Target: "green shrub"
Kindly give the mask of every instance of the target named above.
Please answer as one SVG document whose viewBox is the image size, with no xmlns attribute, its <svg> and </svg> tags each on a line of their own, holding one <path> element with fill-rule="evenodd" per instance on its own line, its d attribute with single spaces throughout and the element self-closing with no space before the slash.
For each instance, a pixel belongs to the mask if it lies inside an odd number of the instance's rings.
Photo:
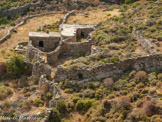
<svg viewBox="0 0 162 122">
<path fill-rule="evenodd" d="M 124 3 L 127 4 L 132 2 L 132 0 L 124 0 Z"/>
<path fill-rule="evenodd" d="M 82 99 L 78 97 L 74 97 L 73 100 L 74 104 L 76 104 L 78 100 Z"/>
<path fill-rule="evenodd" d="M 64 100 L 60 99 L 61 100 L 57 100 L 56 103 L 56 108 L 61 114 L 66 112 L 67 111 L 66 106 Z"/>
<path fill-rule="evenodd" d="M 52 111 L 51 115 L 49 117 L 49 122 L 61 122 L 61 119 L 59 111 L 55 108 L 53 108 Z"/>
<path fill-rule="evenodd" d="M 38 99 L 34 100 L 34 105 L 37 107 L 45 105 L 44 104 L 44 103 L 41 99 L 37 98 Z"/>
<path fill-rule="evenodd" d="M 107 13 L 107 16 L 111 16 L 110 12 L 108 15 Z"/>
<path fill-rule="evenodd" d="M 93 82 L 89 82 L 88 85 L 90 89 L 95 89 L 96 86 L 95 85 Z"/>
<path fill-rule="evenodd" d="M 111 64 L 112 63 L 120 61 L 120 58 L 118 57 L 114 57 L 110 59 Z"/>
<path fill-rule="evenodd" d="M 50 92 L 46 94 L 46 98 L 49 100 L 52 99 L 53 96 L 52 93 L 51 94 Z"/>
<path fill-rule="evenodd" d="M 75 109 L 83 114 L 85 114 L 89 109 L 90 108 L 93 106 L 93 101 L 89 99 L 81 99 L 79 100 L 78 100 L 75 106 Z"/>
<path fill-rule="evenodd" d="M 77 58 L 85 56 L 85 53 L 78 53 L 77 56 Z"/>
<path fill-rule="evenodd" d="M 16 24 L 13 22 L 10 23 L 11 26 L 15 26 Z"/>
<path fill-rule="evenodd" d="M 115 98 L 115 95 L 113 94 L 111 94 L 107 97 L 110 99 L 111 99 Z"/>
<path fill-rule="evenodd" d="M 27 72 L 27 67 L 22 59 L 23 58 L 21 58 L 18 56 L 13 56 L 6 64 L 7 69 L 7 73 L 12 74 L 10 75 L 15 75 L 19 76 Z"/>
<path fill-rule="evenodd" d="M 95 98 L 97 99 L 101 99 L 103 96 L 103 89 L 99 89 L 101 88 L 97 89 L 97 90 L 95 94 Z"/>
<path fill-rule="evenodd" d="M 161 20 L 157 20 L 156 24 L 161 24 Z"/>
<path fill-rule="evenodd" d="M 83 91 L 83 95 L 84 97 L 93 98 L 95 97 L 95 91 L 90 89 L 87 89 Z"/>
<path fill-rule="evenodd" d="M 155 89 L 153 89 L 149 91 L 149 94 L 152 95 L 156 93 L 157 93 Z"/>
<path fill-rule="evenodd" d="M 73 91 L 73 89 L 72 88 L 68 88 L 63 91 L 66 93 L 72 93 Z"/>
<path fill-rule="evenodd" d="M 9 24 L 9 19 L 8 21 L 7 17 L 2 17 L 4 18 L 0 18 L 0 25 L 7 24 Z"/>
</svg>

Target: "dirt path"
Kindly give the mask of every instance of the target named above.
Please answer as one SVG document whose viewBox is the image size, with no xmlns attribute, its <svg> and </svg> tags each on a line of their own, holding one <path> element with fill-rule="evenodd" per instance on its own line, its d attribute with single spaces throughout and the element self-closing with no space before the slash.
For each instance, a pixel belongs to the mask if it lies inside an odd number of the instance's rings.
<svg viewBox="0 0 162 122">
<path fill-rule="evenodd" d="M 39 26 L 42 26 L 46 24 L 52 24 L 57 21 L 61 18 L 65 17 L 64 16 L 64 14 L 53 14 L 51 15 L 47 15 L 39 17 L 36 17 L 29 20 L 28 21 L 25 25 L 22 26 L 17 29 L 17 33 L 13 33 L 10 39 L 9 39 L 0 45 L 0 52 L 3 51 L 1 50 L 7 51 L 8 53 L 9 49 L 10 49 L 17 45 L 19 42 L 28 41 L 28 33 L 31 31 L 36 31 Z M 1 54 L 1 53 L 0 54 L 0 61 L 3 61 L 4 60 Z"/>
</svg>

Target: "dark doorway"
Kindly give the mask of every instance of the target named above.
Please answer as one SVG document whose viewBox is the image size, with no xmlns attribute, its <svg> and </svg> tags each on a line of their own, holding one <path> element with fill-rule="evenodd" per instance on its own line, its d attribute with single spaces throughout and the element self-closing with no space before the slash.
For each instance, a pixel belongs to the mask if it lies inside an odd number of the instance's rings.
<svg viewBox="0 0 162 122">
<path fill-rule="evenodd" d="M 85 36 L 84 32 L 81 31 L 81 38 L 84 38 Z"/>
<path fill-rule="evenodd" d="M 80 73 L 79 72 L 78 77 L 79 79 L 83 79 L 83 75 Z"/>
<path fill-rule="evenodd" d="M 44 47 L 44 45 L 43 41 L 39 41 L 39 47 Z"/>
</svg>

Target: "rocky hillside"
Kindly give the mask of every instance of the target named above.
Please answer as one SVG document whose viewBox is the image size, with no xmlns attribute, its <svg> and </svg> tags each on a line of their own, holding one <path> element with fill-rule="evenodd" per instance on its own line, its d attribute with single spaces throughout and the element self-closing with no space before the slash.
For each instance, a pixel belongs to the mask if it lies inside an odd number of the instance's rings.
<svg viewBox="0 0 162 122">
<path fill-rule="evenodd" d="M 160 52 L 162 51 L 161 44 L 162 46 L 162 34 L 161 30 L 162 26 L 161 9 L 161 5 L 162 4 L 151 1 L 145 2 L 140 2 L 140 1 L 130 4 L 126 4 L 119 6 L 113 6 L 109 7 L 106 11 L 111 11 L 109 10 L 117 9 L 121 12 L 120 16 L 118 16 L 112 17 L 103 22 L 101 26 L 99 26 L 93 34 L 94 44 L 94 52 L 97 52 L 98 54 L 85 57 L 80 56 L 82 58 L 70 61 L 64 63 L 65 67 L 92 67 L 96 65 L 99 65 L 103 63 L 108 63 L 118 61 L 129 58 L 148 54 L 149 51 L 144 50 L 140 44 L 139 43 L 138 38 L 132 33 L 135 31 L 139 33 L 142 37 L 147 39 L 150 43 L 155 51 Z M 111 14 L 106 15 L 111 16 Z"/>
</svg>

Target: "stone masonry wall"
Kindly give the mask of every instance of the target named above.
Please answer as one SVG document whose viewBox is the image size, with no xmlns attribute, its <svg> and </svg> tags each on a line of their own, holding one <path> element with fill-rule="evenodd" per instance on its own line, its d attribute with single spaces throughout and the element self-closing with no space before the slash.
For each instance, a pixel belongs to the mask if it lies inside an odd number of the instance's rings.
<svg viewBox="0 0 162 122">
<path fill-rule="evenodd" d="M 47 79 L 50 79 L 51 78 L 51 74 L 53 71 L 53 69 L 49 66 L 39 62 L 37 62 L 33 64 L 32 75 L 33 78 L 39 79 L 41 75 L 45 74 L 47 77 Z"/>
<path fill-rule="evenodd" d="M 29 3 L 23 6 L 21 6 L 17 8 L 13 8 L 8 10 L 4 10 L 0 11 L 0 18 L 3 17 L 9 16 L 12 17 L 17 15 L 22 14 L 27 11 L 30 7 L 34 7 L 35 8 L 42 5 L 43 1 L 40 1 L 36 3 Z"/>
<path fill-rule="evenodd" d="M 78 55 L 79 53 L 86 54 L 86 53 L 90 54 L 92 42 L 92 39 L 88 39 L 87 41 L 83 42 L 67 42 L 65 41 L 63 42 L 64 50 L 62 50 L 62 55 L 67 56 L 73 56 L 73 57 Z"/>
<path fill-rule="evenodd" d="M 31 41 L 28 42 L 28 47 L 26 52 L 26 56 L 27 60 L 32 62 L 33 60 L 43 62 L 45 62 L 41 60 L 43 60 L 42 57 L 44 54 L 45 53 L 36 48 L 32 45 Z"/>
<path fill-rule="evenodd" d="M 29 37 L 29 40 L 32 40 L 32 45 L 37 48 L 38 48 L 43 51 L 45 52 L 49 52 L 55 50 L 59 43 L 59 41 L 62 39 L 59 37 Z M 42 41 L 43 43 L 43 48 L 40 48 L 39 46 L 39 42 Z"/>
<path fill-rule="evenodd" d="M 132 32 L 134 36 L 138 41 L 141 46 L 142 46 L 143 50 L 144 50 L 149 53 L 152 54 L 156 53 L 156 51 L 157 50 L 153 49 L 153 46 L 149 40 L 145 38 L 141 35 L 140 34 L 138 31 L 134 30 L 132 31 L 134 32 Z"/>
<path fill-rule="evenodd" d="M 162 70 L 162 54 L 155 54 L 153 55 L 148 55 L 140 57 L 133 58 L 121 61 L 114 63 L 105 64 L 100 66 L 89 69 L 83 68 L 80 67 L 80 68 L 67 69 L 62 67 L 63 66 L 58 66 L 58 70 L 56 72 L 54 79 L 57 82 L 64 81 L 65 79 L 76 80 L 90 79 L 91 80 L 100 80 L 108 77 L 117 78 L 126 71 L 131 70 L 142 70 L 149 71 L 158 70 Z M 82 75 L 83 78 L 81 79 L 79 79 L 79 75 Z"/>
</svg>

